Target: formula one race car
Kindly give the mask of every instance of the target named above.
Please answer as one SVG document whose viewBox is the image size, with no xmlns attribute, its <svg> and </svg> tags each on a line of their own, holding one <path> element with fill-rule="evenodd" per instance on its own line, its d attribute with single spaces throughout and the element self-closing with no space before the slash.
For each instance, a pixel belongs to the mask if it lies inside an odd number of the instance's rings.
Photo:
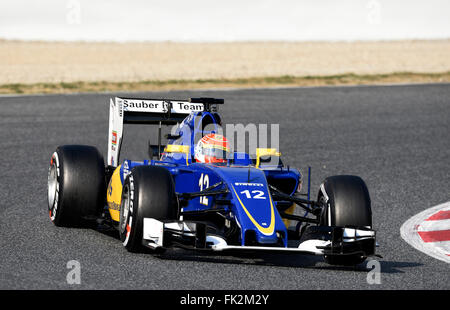
<svg viewBox="0 0 450 310">
<path fill-rule="evenodd" d="M 307 194 L 300 193 L 302 177 L 299 171 L 283 164 L 279 151 L 272 148 L 258 148 L 254 157 L 244 152 L 233 152 L 226 138 L 220 134 L 222 122 L 217 107 L 224 103 L 223 99 L 205 98 L 192 98 L 188 100 L 159 100 L 116 97 L 110 101 L 108 155 L 106 168 L 102 155 L 95 147 L 78 145 L 59 146 L 51 157 L 48 178 L 48 202 L 50 219 L 56 226 L 81 227 L 93 222 L 116 228 L 126 249 L 134 253 L 148 247 L 153 252 L 173 247 L 222 252 L 275 252 L 322 255 L 329 264 L 352 265 L 361 263 L 369 256 L 375 255 L 375 232 L 372 228 L 371 203 L 367 187 L 361 177 L 346 175 L 327 177 L 320 186 L 316 200 L 311 200 L 309 185 Z M 124 124 L 158 124 L 158 144 L 149 146 L 149 158 L 142 161 L 119 160 Z M 173 125 L 172 133 L 166 135 L 167 145 L 161 143 L 161 125 Z M 301 216 L 294 209 L 304 210 Z"/>
</svg>

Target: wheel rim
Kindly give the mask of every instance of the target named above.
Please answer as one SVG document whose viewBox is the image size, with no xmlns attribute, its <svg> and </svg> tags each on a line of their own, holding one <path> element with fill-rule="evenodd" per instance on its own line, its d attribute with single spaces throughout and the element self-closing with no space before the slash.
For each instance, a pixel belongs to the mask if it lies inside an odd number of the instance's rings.
<svg viewBox="0 0 450 310">
<path fill-rule="evenodd" d="M 120 232 L 123 233 L 126 231 L 126 226 L 128 221 L 128 217 L 130 208 L 130 201 L 129 188 L 127 183 L 123 189 L 122 201 L 120 209 L 121 214 L 120 219 Z"/>
<path fill-rule="evenodd" d="M 49 210 L 52 210 L 55 201 L 57 189 L 58 180 L 57 179 L 57 169 L 55 164 L 52 164 L 50 168 L 49 174 L 48 177 L 48 204 Z"/>
</svg>

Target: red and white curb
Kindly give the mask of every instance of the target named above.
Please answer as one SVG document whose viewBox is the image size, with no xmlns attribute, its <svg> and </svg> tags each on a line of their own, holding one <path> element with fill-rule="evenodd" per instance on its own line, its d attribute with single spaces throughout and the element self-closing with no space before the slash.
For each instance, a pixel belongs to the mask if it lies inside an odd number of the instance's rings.
<svg viewBox="0 0 450 310">
<path fill-rule="evenodd" d="M 405 241 L 418 250 L 423 252 L 437 259 L 450 263 L 450 202 L 447 202 L 428 209 L 408 219 L 402 226 L 400 230 L 401 236 Z"/>
</svg>

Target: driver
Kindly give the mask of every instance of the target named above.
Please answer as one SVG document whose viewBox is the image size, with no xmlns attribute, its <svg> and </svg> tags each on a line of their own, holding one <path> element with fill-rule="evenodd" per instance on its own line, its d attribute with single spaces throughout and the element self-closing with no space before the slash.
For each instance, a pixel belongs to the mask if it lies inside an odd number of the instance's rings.
<svg viewBox="0 0 450 310">
<path fill-rule="evenodd" d="M 195 150 L 195 161 L 202 163 L 226 163 L 229 157 L 230 149 L 228 140 L 224 136 L 217 134 L 211 133 L 204 136 L 197 144 Z"/>
</svg>

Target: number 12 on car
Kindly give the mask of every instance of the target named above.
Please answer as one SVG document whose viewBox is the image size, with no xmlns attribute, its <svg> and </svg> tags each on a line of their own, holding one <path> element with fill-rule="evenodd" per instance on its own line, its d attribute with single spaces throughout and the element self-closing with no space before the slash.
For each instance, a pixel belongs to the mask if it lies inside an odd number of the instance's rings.
<svg viewBox="0 0 450 310">
<path fill-rule="evenodd" d="M 250 190 L 245 190 L 240 192 L 241 194 L 245 194 L 246 198 L 249 199 L 266 199 L 265 194 L 263 191 L 259 190 L 255 190 L 249 191 Z"/>
<path fill-rule="evenodd" d="M 201 192 L 209 187 L 209 178 L 208 174 L 204 174 L 202 173 L 199 180 L 199 186 Z M 200 204 L 204 205 L 208 205 L 208 203 L 209 201 L 207 196 L 200 196 Z"/>
</svg>

